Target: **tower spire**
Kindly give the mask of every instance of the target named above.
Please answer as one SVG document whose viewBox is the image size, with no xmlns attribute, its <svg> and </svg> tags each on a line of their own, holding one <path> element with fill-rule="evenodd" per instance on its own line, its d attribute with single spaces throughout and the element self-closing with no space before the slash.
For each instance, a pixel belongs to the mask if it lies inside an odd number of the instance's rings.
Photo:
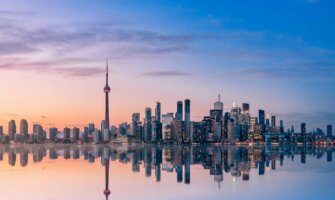
<svg viewBox="0 0 335 200">
<path fill-rule="evenodd" d="M 221 102 L 220 95 L 219 93 L 218 98 L 218 102 Z"/>
<path fill-rule="evenodd" d="M 108 57 L 106 60 L 106 86 L 108 86 L 108 74 L 109 70 L 108 63 Z"/>
</svg>

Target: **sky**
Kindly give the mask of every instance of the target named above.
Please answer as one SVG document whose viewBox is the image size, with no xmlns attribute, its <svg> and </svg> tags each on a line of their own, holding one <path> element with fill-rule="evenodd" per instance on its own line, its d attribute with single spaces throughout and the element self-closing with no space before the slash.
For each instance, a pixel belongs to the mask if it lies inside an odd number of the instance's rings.
<svg viewBox="0 0 335 200">
<path fill-rule="evenodd" d="M 225 111 L 229 111 L 235 101 L 239 105 L 245 102 L 251 104 L 251 114 L 256 116 L 258 109 L 264 109 L 268 115 L 274 115 L 283 120 L 286 127 L 294 125 L 298 131 L 300 122 L 306 122 L 308 131 L 319 127 L 324 129 L 327 124 L 335 124 L 335 41 L 334 12 L 335 2 L 331 0 L 291 0 L 273 1 L 259 0 L 209 1 L 143 0 L 29 0 L 0 0 L 0 123 L 7 133 L 8 120 L 26 118 L 30 124 L 39 123 L 46 127 L 56 126 L 61 129 L 65 127 L 83 127 L 91 121 L 99 125 L 104 116 L 104 73 L 107 57 L 110 65 L 110 106 L 111 124 L 116 125 L 125 121 L 131 122 L 131 113 L 140 112 L 142 118 L 146 106 L 154 108 L 156 100 L 162 102 L 162 113 L 175 112 L 177 100 L 191 99 L 191 119 L 197 121 L 208 114 L 219 93 L 225 106 Z"/>
</svg>

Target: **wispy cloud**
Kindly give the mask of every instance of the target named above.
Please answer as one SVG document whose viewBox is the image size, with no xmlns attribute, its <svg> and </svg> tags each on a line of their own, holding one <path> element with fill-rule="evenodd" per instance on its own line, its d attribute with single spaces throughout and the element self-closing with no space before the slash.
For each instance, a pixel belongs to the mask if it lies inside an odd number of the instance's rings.
<svg viewBox="0 0 335 200">
<path fill-rule="evenodd" d="M 35 51 L 37 50 L 33 48 L 28 45 L 18 42 L 1 42 L 0 40 L 0 56 L 3 55 L 13 54 L 30 53 Z"/>
<path fill-rule="evenodd" d="M 188 76 L 192 74 L 180 71 L 176 71 L 174 70 L 172 71 L 156 71 L 146 72 L 142 74 L 142 76 L 157 77 L 169 77 L 184 76 Z"/>
<path fill-rule="evenodd" d="M 230 18 L 232 17 L 221 18 L 210 15 L 205 19 L 205 22 L 210 25 L 217 26 L 218 26 L 230 23 L 241 23 L 243 20 L 239 18 Z"/>
<path fill-rule="evenodd" d="M 311 61 L 307 62 L 303 61 L 297 61 L 282 63 L 282 64 L 269 67 L 248 67 L 236 69 L 234 72 L 234 77 L 239 77 L 254 79 L 303 79 L 309 79 L 326 80 L 324 81 L 331 80 L 335 80 L 335 60 L 323 60 L 321 61 Z"/>
<path fill-rule="evenodd" d="M 0 70 L 24 70 L 70 76 L 92 76 L 100 73 L 104 70 L 96 67 L 98 62 L 96 59 L 101 57 L 101 55 L 105 55 L 111 59 L 121 60 L 126 59 L 128 60 L 142 58 L 150 59 L 160 56 L 183 53 L 188 52 L 193 50 L 193 43 L 206 40 L 215 40 L 219 37 L 206 34 L 167 34 L 159 32 L 122 27 L 115 24 L 108 26 L 103 22 L 93 24 L 89 23 L 54 26 L 37 26 L 26 27 L 19 21 L 10 19 L 5 15 L 13 15 L 30 14 L 28 13 L 19 13 L 7 11 L 2 11 L 2 18 L 5 20 L 0 20 L 0 52 Z M 83 55 L 87 55 L 84 59 L 80 59 Z M 26 19 L 28 25 L 30 19 Z M 86 59 L 91 59 L 88 63 Z M 72 63 L 67 62 L 71 60 Z"/>
<path fill-rule="evenodd" d="M 117 61 L 163 58 L 177 56 L 193 55 L 213 56 L 222 63 L 232 63 L 225 65 L 234 69 L 232 75 L 253 78 L 315 78 L 325 80 L 335 80 L 334 68 L 335 53 L 329 49 L 311 47 L 307 45 L 302 45 L 301 38 L 292 37 L 282 34 L 263 31 L 227 30 L 217 33 L 186 33 L 170 34 L 157 31 L 133 28 L 132 26 L 123 26 L 115 22 L 106 25 L 106 22 L 55 25 L 26 27 L 20 20 L 13 20 L 7 15 L 15 15 L 23 18 L 28 25 L 31 19 L 21 16 L 28 13 L 5 11 L 0 11 L 0 40 L 0 70 L 22 70 L 66 76 L 83 77 L 93 76 L 103 72 L 103 68 L 97 67 L 100 62 L 101 55 Z M 186 76 L 176 71 L 159 72 L 152 72 L 144 73 L 143 76 Z M 213 17 L 208 18 L 216 23 L 238 22 L 238 19 L 229 18 L 217 19 Z M 283 44 L 293 44 L 300 48 L 293 48 Z M 204 47 L 204 42 L 211 48 Z"/>
<path fill-rule="evenodd" d="M 28 16 L 35 15 L 35 13 L 33 12 L 20 11 L 6 10 L 0 10 L 0 16 Z"/>
<path fill-rule="evenodd" d="M 72 67 L 70 67 L 65 68 L 57 68 L 50 70 L 53 72 L 57 74 L 65 75 L 68 76 L 83 77 L 94 76 L 102 73 L 105 72 L 105 69 L 96 67 L 88 67 L 82 68 Z"/>
<path fill-rule="evenodd" d="M 74 64 L 79 65 L 75 67 L 68 66 L 71 64 L 66 64 L 70 61 L 64 60 L 55 61 L 43 62 L 28 62 L 20 61 L 11 62 L 0 64 L 0 70 L 9 70 L 30 71 L 34 71 L 38 73 L 47 73 L 51 74 L 67 76 L 82 77 L 94 76 L 103 73 L 105 69 L 101 67 L 89 67 L 82 65 L 78 63 L 75 60 L 71 59 Z M 58 67 L 59 65 L 64 66 L 62 67 Z"/>
<path fill-rule="evenodd" d="M 15 113 L 3 113 L 4 116 L 8 116 L 12 117 L 23 116 L 21 114 Z"/>
</svg>

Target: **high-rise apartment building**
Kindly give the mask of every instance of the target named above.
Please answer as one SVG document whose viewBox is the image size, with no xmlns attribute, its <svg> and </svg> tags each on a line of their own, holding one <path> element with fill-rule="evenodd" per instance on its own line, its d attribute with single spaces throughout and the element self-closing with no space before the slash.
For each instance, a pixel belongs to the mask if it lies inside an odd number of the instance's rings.
<svg viewBox="0 0 335 200">
<path fill-rule="evenodd" d="M 145 128 L 144 133 L 144 141 L 147 142 L 151 142 L 152 138 L 152 114 L 150 106 L 149 108 L 148 106 L 145 110 L 145 117 L 144 130 Z"/>
<path fill-rule="evenodd" d="M 187 99 L 184 101 L 185 105 L 185 137 L 183 138 L 185 142 L 190 142 L 191 135 L 190 124 L 191 123 L 190 116 L 191 109 L 190 106 L 190 101 L 191 100 Z"/>
<path fill-rule="evenodd" d="M 11 120 L 9 123 L 8 128 L 8 132 L 10 139 L 10 141 L 14 141 L 16 133 L 16 124 L 14 120 Z"/>
</svg>

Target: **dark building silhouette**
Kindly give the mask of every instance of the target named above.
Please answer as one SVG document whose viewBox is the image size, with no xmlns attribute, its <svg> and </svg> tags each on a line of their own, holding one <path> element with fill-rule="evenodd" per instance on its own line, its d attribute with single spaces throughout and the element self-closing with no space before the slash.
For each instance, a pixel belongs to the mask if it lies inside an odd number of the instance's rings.
<svg viewBox="0 0 335 200">
<path fill-rule="evenodd" d="M 276 127 L 276 116 L 272 116 L 271 119 L 271 127 Z"/>
<path fill-rule="evenodd" d="M 189 99 L 186 99 L 184 103 L 185 103 L 185 137 L 183 138 L 185 142 L 190 142 L 191 136 L 191 126 L 190 128 L 191 123 L 190 114 L 191 110 L 190 101 Z"/>
<path fill-rule="evenodd" d="M 332 125 L 327 125 L 327 136 L 330 140 L 332 137 Z"/>
<path fill-rule="evenodd" d="M 242 106 L 242 112 L 245 112 L 243 113 L 248 112 L 250 111 L 250 105 L 247 103 L 243 103 Z"/>
<path fill-rule="evenodd" d="M 307 141 L 306 134 L 306 123 L 301 123 L 301 140 L 302 142 L 306 142 Z"/>
<path fill-rule="evenodd" d="M 265 111 L 263 110 L 259 110 L 259 119 L 258 117 L 259 121 L 259 125 L 260 124 L 264 125 L 265 123 Z"/>
<path fill-rule="evenodd" d="M 177 111 L 175 116 L 176 118 L 176 120 L 181 121 L 183 121 L 183 103 L 182 101 L 178 101 L 177 104 Z"/>
</svg>

